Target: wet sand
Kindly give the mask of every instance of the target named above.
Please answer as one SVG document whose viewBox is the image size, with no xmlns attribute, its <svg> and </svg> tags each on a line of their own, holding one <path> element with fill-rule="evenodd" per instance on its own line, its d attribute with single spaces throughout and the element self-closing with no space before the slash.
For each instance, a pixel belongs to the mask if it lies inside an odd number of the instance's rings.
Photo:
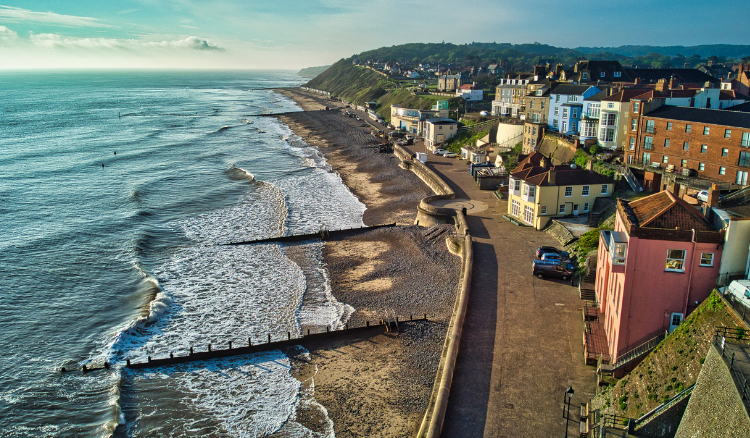
<svg viewBox="0 0 750 438">
<path fill-rule="evenodd" d="M 314 399 L 327 409 L 337 437 L 398 437 L 415 435 L 428 403 L 458 285 L 460 258 L 449 253 L 444 242 L 453 229 L 446 225 L 424 228 L 413 225 L 419 200 L 434 193 L 415 175 L 398 167 L 399 160 L 391 154 L 377 153 L 378 139 L 370 135 L 371 129 L 366 122 L 346 117 L 337 109 L 325 111 L 326 105 L 332 108 L 342 106 L 305 91 L 288 89 L 276 91 L 295 100 L 306 112 L 286 114 L 278 118 L 308 143 L 319 148 L 332 168 L 349 188 L 367 207 L 363 220 L 368 225 L 395 222 L 403 226 L 378 230 L 343 240 L 326 242 L 324 252 L 335 298 L 356 308 L 350 319 L 352 326 L 379 320 L 391 313 L 403 318 L 429 316 L 430 322 L 412 322 L 404 324 L 401 333 L 390 333 L 373 337 L 321 342 L 293 362 L 296 375 L 306 385 L 314 386 Z M 323 431 L 322 416 L 316 410 L 300 409 L 298 420 L 312 430 Z"/>
</svg>

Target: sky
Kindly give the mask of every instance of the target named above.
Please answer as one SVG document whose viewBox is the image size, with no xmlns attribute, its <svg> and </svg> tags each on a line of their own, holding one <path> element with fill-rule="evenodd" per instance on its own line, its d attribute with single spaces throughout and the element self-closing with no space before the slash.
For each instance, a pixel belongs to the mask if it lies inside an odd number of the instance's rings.
<svg viewBox="0 0 750 438">
<path fill-rule="evenodd" d="M 431 0 L 121 0 L 114 2 L 98 0 L 0 0 L 0 69 L 110 68 L 197 69 L 296 69 L 329 64 L 366 50 L 413 42 L 449 42 L 459 44 L 474 42 L 541 43 L 560 47 L 644 45 L 748 44 L 746 18 L 750 10 L 750 1 L 672 0 Z"/>
</svg>

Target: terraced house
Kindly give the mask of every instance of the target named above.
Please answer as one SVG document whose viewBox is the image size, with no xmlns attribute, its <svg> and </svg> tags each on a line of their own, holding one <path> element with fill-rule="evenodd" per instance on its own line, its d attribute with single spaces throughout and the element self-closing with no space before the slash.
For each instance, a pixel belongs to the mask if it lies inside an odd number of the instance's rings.
<svg viewBox="0 0 750 438">
<path fill-rule="evenodd" d="M 593 206 L 596 198 L 609 196 L 613 193 L 614 183 L 610 178 L 588 169 L 579 169 L 574 165 L 552 166 L 550 160 L 536 152 L 526 157 L 521 156 L 522 160 L 512 172 L 509 181 L 509 191 L 508 214 L 521 222 L 540 230 L 546 226 L 550 220 L 556 217 L 576 216 L 588 213 Z"/>
<path fill-rule="evenodd" d="M 645 179 L 650 190 L 659 190 L 663 185 L 662 172 L 649 169 L 662 169 L 667 172 L 678 172 L 686 176 L 693 176 L 717 182 L 731 183 L 743 186 L 748 185 L 750 173 L 750 113 L 729 109 L 724 110 L 663 105 L 663 99 L 650 99 L 646 101 L 633 100 L 631 104 L 628 143 L 625 152 L 627 163 L 642 166 L 646 171 Z M 742 110 L 747 104 L 736 107 Z"/>
</svg>

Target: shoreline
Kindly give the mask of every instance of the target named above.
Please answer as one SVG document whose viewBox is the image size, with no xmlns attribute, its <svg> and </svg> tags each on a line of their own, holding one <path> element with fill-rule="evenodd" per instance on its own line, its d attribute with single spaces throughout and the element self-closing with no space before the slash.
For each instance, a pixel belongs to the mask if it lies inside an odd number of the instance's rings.
<svg viewBox="0 0 750 438">
<path fill-rule="evenodd" d="M 457 290 L 461 259 L 448 251 L 445 241 L 453 226 L 441 225 L 426 228 L 413 225 L 421 199 L 434 194 L 415 174 L 397 167 L 400 161 L 391 154 L 381 154 L 371 147 L 380 141 L 369 134 L 370 128 L 365 122 L 346 117 L 337 109 L 344 106 L 339 102 L 330 102 L 302 90 L 284 89 L 275 91 L 295 101 L 305 112 L 285 114 L 277 118 L 311 146 L 317 147 L 348 188 L 367 208 L 363 215 L 363 222 L 368 225 L 396 222 L 402 226 L 372 231 L 352 238 L 325 242 L 324 257 L 330 275 L 331 291 L 339 302 L 351 305 L 356 309 L 349 319 L 355 325 L 368 320 L 380 320 L 389 309 L 399 316 L 429 314 L 430 323 L 409 323 L 399 334 L 388 333 L 371 338 L 346 340 L 324 343 L 293 360 L 295 374 L 300 381 L 315 388 L 314 399 L 327 410 L 337 437 L 362 436 L 414 436 L 418 431 L 429 402 Z M 298 413 L 303 424 L 313 427 L 319 423 L 319 418 L 304 411 Z M 325 105 L 335 109 L 325 112 Z"/>
</svg>

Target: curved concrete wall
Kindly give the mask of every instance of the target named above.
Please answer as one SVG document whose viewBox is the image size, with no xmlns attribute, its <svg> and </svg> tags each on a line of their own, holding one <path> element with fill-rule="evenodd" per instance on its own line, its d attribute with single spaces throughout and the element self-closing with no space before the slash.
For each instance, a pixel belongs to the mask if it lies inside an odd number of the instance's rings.
<svg viewBox="0 0 750 438">
<path fill-rule="evenodd" d="M 464 236 L 446 244 L 454 254 L 460 244 L 462 263 L 460 284 L 450 321 L 430 401 L 417 437 L 436 438 L 440 436 L 448 402 L 468 301 L 473 268 L 473 252 L 471 235 L 465 213 L 461 210 L 431 205 L 434 201 L 455 198 L 455 194 L 444 181 L 422 163 L 415 160 L 401 147 L 397 145 L 393 147 L 395 155 L 401 159 L 403 167 L 416 173 L 436 194 L 422 199 L 418 206 L 417 223 L 427 226 L 438 223 L 454 223 L 457 231 Z"/>
</svg>

